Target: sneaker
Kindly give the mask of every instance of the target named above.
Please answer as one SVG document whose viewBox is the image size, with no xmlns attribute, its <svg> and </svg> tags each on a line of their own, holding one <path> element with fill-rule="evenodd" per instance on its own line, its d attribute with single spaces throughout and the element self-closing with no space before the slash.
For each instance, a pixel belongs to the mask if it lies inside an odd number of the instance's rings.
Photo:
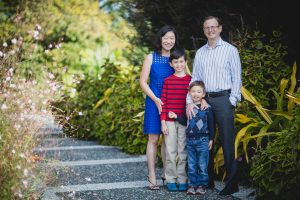
<svg viewBox="0 0 300 200">
<path fill-rule="evenodd" d="M 188 186 L 188 184 L 184 183 L 182 183 L 178 185 L 178 190 L 181 191 L 186 191 Z"/>
<path fill-rule="evenodd" d="M 187 195 L 195 195 L 196 193 L 195 188 L 193 186 L 189 186 L 187 190 Z"/>
<path fill-rule="evenodd" d="M 196 190 L 196 194 L 200 194 L 201 195 L 206 193 L 206 191 L 205 187 L 199 186 L 198 186 Z"/>
<path fill-rule="evenodd" d="M 177 191 L 178 189 L 176 183 L 167 183 L 166 185 L 168 190 L 171 191 Z"/>
</svg>

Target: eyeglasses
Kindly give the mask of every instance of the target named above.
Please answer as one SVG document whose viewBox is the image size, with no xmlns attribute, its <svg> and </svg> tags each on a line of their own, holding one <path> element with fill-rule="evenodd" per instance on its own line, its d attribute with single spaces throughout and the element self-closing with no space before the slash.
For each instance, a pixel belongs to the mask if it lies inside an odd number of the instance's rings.
<svg viewBox="0 0 300 200">
<path fill-rule="evenodd" d="M 204 27 L 202 28 L 206 31 L 210 30 L 214 30 L 219 27 L 219 25 L 217 26 Z"/>
</svg>

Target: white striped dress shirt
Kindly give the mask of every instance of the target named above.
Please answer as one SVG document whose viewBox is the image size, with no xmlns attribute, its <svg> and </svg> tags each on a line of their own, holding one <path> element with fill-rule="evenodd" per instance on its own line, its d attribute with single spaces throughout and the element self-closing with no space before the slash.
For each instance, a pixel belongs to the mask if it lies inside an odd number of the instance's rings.
<svg viewBox="0 0 300 200">
<path fill-rule="evenodd" d="M 225 90 L 231 89 L 230 100 L 231 104 L 235 106 L 237 101 L 241 101 L 241 87 L 242 83 L 241 78 L 241 64 L 239 54 L 237 48 L 225 41 L 220 38 L 215 48 L 209 47 L 208 43 L 197 50 L 194 61 L 193 65 L 193 69 L 192 78 L 191 82 L 198 80 L 202 80 L 204 83 L 206 88 L 206 92 L 217 92 Z M 188 95 L 187 100 L 187 104 L 192 102 L 190 97 Z"/>
</svg>

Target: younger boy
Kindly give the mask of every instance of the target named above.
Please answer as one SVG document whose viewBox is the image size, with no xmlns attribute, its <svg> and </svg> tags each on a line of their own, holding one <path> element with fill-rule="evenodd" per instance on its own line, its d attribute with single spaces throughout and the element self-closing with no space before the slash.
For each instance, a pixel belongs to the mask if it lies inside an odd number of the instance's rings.
<svg viewBox="0 0 300 200">
<path fill-rule="evenodd" d="M 173 111 L 176 115 L 181 116 L 185 115 L 186 96 L 188 92 L 188 86 L 191 80 L 191 76 L 186 74 L 186 70 L 187 64 L 186 59 L 186 55 L 183 49 L 179 50 L 176 50 L 172 52 L 169 59 L 170 65 L 174 68 L 175 72 L 171 76 L 167 77 L 164 81 L 161 99 L 163 103 L 162 107 L 161 120 L 161 129 L 164 135 L 165 142 L 166 146 L 166 152 L 165 175 L 167 183 L 167 189 L 170 191 L 187 191 L 187 181 L 186 166 L 187 162 L 186 145 L 186 139 L 185 132 L 186 126 L 182 125 L 173 119 L 168 117 L 168 112 Z"/>
<path fill-rule="evenodd" d="M 209 106 L 207 110 L 195 109 L 194 111 L 195 115 L 192 119 L 187 121 L 186 116 L 179 116 L 173 112 L 168 113 L 169 118 L 176 119 L 180 124 L 187 125 L 186 132 L 186 143 L 188 162 L 188 170 L 189 186 L 187 192 L 188 195 L 200 194 L 204 194 L 206 191 L 206 187 L 208 184 L 208 173 L 209 151 L 212 148 L 215 131 L 214 133 L 214 120 L 212 111 Z M 205 87 L 203 81 L 193 81 L 189 86 L 189 95 L 191 96 L 193 103 L 197 105 L 199 108 L 202 101 L 202 99 L 205 95 Z"/>
</svg>

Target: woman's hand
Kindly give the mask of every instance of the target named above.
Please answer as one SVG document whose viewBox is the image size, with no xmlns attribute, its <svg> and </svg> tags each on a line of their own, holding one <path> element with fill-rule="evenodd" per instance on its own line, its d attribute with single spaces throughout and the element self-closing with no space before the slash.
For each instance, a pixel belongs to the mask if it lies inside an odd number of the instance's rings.
<svg viewBox="0 0 300 200">
<path fill-rule="evenodd" d="M 177 114 L 171 111 L 169 111 L 168 116 L 170 119 L 177 119 Z"/>
<path fill-rule="evenodd" d="M 164 135 L 168 135 L 168 129 L 165 121 L 161 121 L 161 131 L 162 131 Z"/>
<path fill-rule="evenodd" d="M 161 101 L 162 100 L 156 97 L 156 99 L 154 101 L 158 110 L 159 114 L 161 114 L 162 110 L 162 108 L 163 102 Z"/>
</svg>

